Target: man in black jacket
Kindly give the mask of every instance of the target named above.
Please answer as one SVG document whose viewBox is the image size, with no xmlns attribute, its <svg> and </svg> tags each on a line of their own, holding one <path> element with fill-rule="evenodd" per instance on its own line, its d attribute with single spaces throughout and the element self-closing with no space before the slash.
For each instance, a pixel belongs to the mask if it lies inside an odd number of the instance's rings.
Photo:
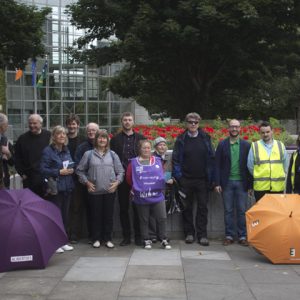
<svg viewBox="0 0 300 300">
<path fill-rule="evenodd" d="M 42 129 L 43 120 L 41 116 L 37 114 L 33 114 L 29 116 L 28 121 L 29 131 L 21 135 L 18 139 L 15 146 L 15 166 L 17 171 L 23 180 L 23 187 L 31 189 L 35 193 L 42 197 L 44 196 L 44 185 L 43 178 L 40 172 L 40 163 L 42 152 L 45 147 L 49 145 L 51 133 L 49 131 Z"/>
<path fill-rule="evenodd" d="M 111 139 L 110 145 L 111 149 L 117 153 L 120 159 L 125 170 L 126 171 L 130 159 L 134 157 L 138 156 L 138 144 L 140 140 L 145 139 L 145 137 L 140 134 L 133 131 L 134 121 L 134 115 L 130 112 L 123 112 L 121 119 L 122 131 L 116 135 Z M 125 179 L 118 187 L 118 195 L 120 210 L 120 218 L 122 229 L 123 236 L 123 240 L 121 241 L 120 246 L 125 246 L 131 244 L 131 224 L 129 214 L 130 203 L 129 199 L 130 187 Z M 132 203 L 133 211 L 133 221 L 134 225 L 135 237 L 135 241 L 136 245 L 142 245 L 140 230 L 139 221 L 135 205 Z"/>
<path fill-rule="evenodd" d="M 209 186 L 210 188 L 214 182 L 214 150 L 212 146 L 211 140 L 209 135 L 199 128 L 199 122 L 201 118 L 198 113 L 193 112 L 186 115 L 185 119 L 187 128 L 185 132 L 178 136 L 175 143 L 172 157 L 173 175 L 186 195 L 185 208 L 182 214 L 183 218 L 183 224 L 186 243 L 193 243 L 196 235 L 199 243 L 204 246 L 208 246 L 209 242 L 207 236 L 207 231 L 208 211 L 207 207 Z M 194 226 L 193 207 L 193 200 L 195 196 L 197 202 L 196 223 Z"/>
</svg>

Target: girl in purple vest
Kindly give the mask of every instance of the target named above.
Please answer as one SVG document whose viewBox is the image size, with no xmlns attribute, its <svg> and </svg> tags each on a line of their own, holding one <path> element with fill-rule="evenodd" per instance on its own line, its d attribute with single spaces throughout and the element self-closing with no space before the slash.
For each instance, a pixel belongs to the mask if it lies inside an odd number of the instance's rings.
<svg viewBox="0 0 300 300">
<path fill-rule="evenodd" d="M 167 240 L 166 233 L 166 224 L 167 218 L 163 191 L 165 188 L 165 179 L 161 159 L 151 155 L 151 142 L 146 140 L 141 140 L 139 143 L 139 156 L 132 159 L 127 169 L 126 176 L 127 181 L 132 187 L 132 200 L 136 205 L 139 217 L 141 234 L 144 241 L 144 249 L 152 249 L 151 243 L 152 244 L 149 234 L 149 219 L 151 215 L 156 221 L 158 232 L 158 236 L 161 241 L 161 246 L 165 249 L 171 249 L 171 247 Z"/>
</svg>

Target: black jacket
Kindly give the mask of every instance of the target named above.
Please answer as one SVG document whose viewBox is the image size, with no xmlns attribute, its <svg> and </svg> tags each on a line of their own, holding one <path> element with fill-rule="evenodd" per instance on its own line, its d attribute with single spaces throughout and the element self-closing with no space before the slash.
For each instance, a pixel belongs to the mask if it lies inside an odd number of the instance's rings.
<svg viewBox="0 0 300 300">
<path fill-rule="evenodd" d="M 111 140 L 110 143 L 110 148 L 115 152 L 116 152 L 119 157 L 121 161 L 122 165 L 126 167 L 128 163 L 124 161 L 124 142 L 125 132 L 124 134 L 123 131 L 114 136 Z M 138 156 L 138 145 L 139 141 L 144 139 L 146 138 L 142 135 L 138 133 L 135 132 L 133 133 L 134 137 L 134 156 L 131 158 Z"/>
</svg>

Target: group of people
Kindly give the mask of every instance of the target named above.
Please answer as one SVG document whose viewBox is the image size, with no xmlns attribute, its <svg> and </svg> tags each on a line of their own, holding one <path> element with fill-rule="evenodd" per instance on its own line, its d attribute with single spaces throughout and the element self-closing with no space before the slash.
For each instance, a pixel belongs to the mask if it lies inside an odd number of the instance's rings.
<svg viewBox="0 0 300 300">
<path fill-rule="evenodd" d="M 300 164 L 299 149 L 300 142 L 298 138 L 298 150 L 294 152 L 288 168 L 287 152 L 282 142 L 273 139 L 271 125 L 267 122 L 261 122 L 260 127 L 261 140 L 251 143 L 240 138 L 240 122 L 235 119 L 230 120 L 228 128 L 229 137 L 219 143 L 215 152 L 209 135 L 198 126 L 201 118 L 196 112 L 188 113 L 185 118 L 186 130 L 176 138 L 171 160 L 166 160 L 167 142 L 163 137 L 158 137 L 152 142 L 133 130 L 134 118 L 132 113 L 126 112 L 121 115 L 121 131 L 110 139 L 108 132 L 95 123 L 86 124 L 86 138 L 79 135 L 80 120 L 76 114 L 70 114 L 66 120 L 66 128 L 59 125 L 54 127 L 51 132 L 42 128 L 43 120 L 39 114 L 30 115 L 28 121 L 29 130 L 20 136 L 13 148 L 5 136 L 8 120 L 5 114 L 0 113 L 0 140 L 2 148 L 0 170 L 3 175 L 0 182 L 2 188 L 9 188 L 9 178 L 8 165 L 15 165 L 16 170 L 23 180 L 23 188 L 29 188 L 43 198 L 54 203 L 60 209 L 65 229 L 69 236 L 70 243 L 75 244 L 84 234 L 85 223 L 89 240 L 94 248 L 99 248 L 101 244 L 113 249 L 113 221 L 116 193 L 118 193 L 121 226 L 123 238 L 119 245 L 124 246 L 131 244 L 133 220 L 134 243 L 149 250 L 159 239 L 162 249 L 172 249 L 166 233 L 167 219 L 165 201 L 165 187 L 176 184 L 183 196 L 184 208 L 182 212 L 183 228 L 186 243 L 192 243 L 196 240 L 203 246 L 209 246 L 207 230 L 209 190 L 213 190 L 222 195 L 224 206 L 225 236 L 224 246 L 232 244 L 236 236 L 240 245 L 248 246 L 245 219 L 248 195 L 253 192 L 257 202 L 265 193 L 283 193 L 287 174 L 287 192 L 300 193 Z M 72 245 L 68 244 L 57 249 L 58 254 L 73 249 Z M 194 212 L 194 200 L 198 206 Z"/>
</svg>

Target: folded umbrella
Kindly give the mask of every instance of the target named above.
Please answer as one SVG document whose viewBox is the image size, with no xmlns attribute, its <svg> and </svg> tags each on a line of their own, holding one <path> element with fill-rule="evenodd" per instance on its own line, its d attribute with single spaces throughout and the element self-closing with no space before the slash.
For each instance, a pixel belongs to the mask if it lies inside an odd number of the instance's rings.
<svg viewBox="0 0 300 300">
<path fill-rule="evenodd" d="M 60 211 L 54 204 L 41 198 L 29 189 L 23 189 L 19 190 L 0 190 L 0 272 L 4 272 L 15 269 L 34 268 L 45 268 L 51 256 L 54 254 L 55 250 L 68 242 L 63 223 Z"/>
</svg>

